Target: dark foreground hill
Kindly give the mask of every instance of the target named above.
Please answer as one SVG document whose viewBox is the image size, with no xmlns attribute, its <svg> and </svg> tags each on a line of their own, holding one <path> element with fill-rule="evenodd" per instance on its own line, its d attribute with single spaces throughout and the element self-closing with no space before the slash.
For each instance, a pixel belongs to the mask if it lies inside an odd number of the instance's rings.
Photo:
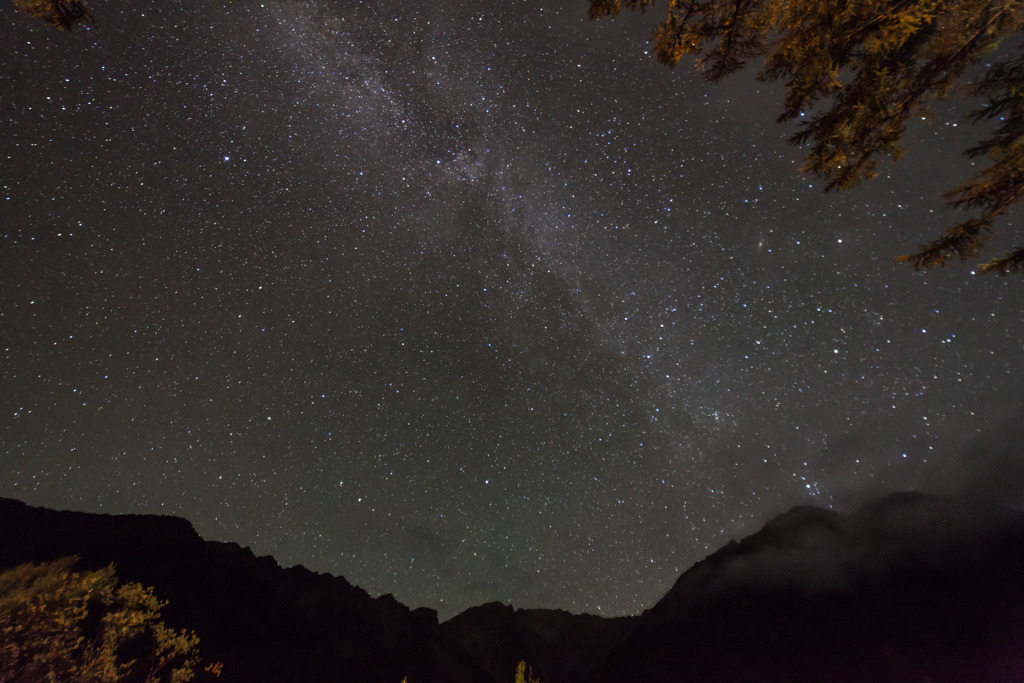
<svg viewBox="0 0 1024 683">
<path fill-rule="evenodd" d="M 758 534 L 728 545 L 684 573 L 663 599 L 640 618 L 636 628 L 617 650 L 606 667 L 611 679 L 656 683 L 672 681 L 879 681 L 905 682 L 1024 681 L 1024 517 L 938 497 L 900 493 L 875 502 L 848 516 L 810 507 L 796 508 L 768 523 Z"/>
<path fill-rule="evenodd" d="M 258 557 L 234 544 L 204 541 L 187 521 L 169 516 L 99 515 L 34 508 L 12 500 L 0 498 L 0 568 L 78 554 L 82 569 L 98 569 L 114 561 L 120 579 L 155 586 L 156 594 L 170 603 L 164 613 L 167 624 L 194 629 L 200 637 L 200 649 L 206 659 L 224 662 L 223 682 L 347 682 L 399 683 L 406 676 L 410 682 L 475 682 L 489 679 L 455 643 L 441 633 L 434 610 L 411 610 L 387 595 L 376 599 L 339 577 L 315 573 L 301 567 L 281 569 L 271 557 Z"/>
<path fill-rule="evenodd" d="M 203 541 L 186 521 L 172 517 L 99 515 L 34 508 L 14 500 L 0 499 L 0 569 L 79 554 L 82 568 L 95 569 L 114 562 L 122 579 L 152 585 L 168 603 L 166 621 L 198 631 L 204 657 L 224 662 L 223 681 L 399 683 L 511 683 L 515 662 L 525 658 L 544 683 L 714 681 L 1024 681 L 1024 518 L 929 495 L 901 494 L 878 501 L 849 516 L 814 508 L 797 508 L 769 522 L 760 532 L 723 548 L 686 572 L 654 607 L 638 617 L 608 619 L 553 610 L 517 610 L 495 603 L 473 608 L 440 625 L 433 609 L 410 609 L 386 595 L 376 599 L 344 580 L 297 567 L 285 569 L 234 544 Z"/>
</svg>

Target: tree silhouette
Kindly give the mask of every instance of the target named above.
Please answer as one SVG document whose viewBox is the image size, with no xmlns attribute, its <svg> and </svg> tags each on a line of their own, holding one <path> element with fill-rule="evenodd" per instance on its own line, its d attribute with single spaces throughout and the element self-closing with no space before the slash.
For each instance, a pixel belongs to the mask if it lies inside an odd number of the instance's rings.
<svg viewBox="0 0 1024 683">
<path fill-rule="evenodd" d="M 685 55 L 693 55 L 710 82 L 744 68 L 753 59 L 764 59 L 757 78 L 785 83 L 786 95 L 778 122 L 801 120 L 792 142 L 810 147 L 802 169 L 826 179 L 826 191 L 847 189 L 876 176 L 879 156 L 897 159 L 903 154 L 903 135 L 909 118 L 929 115 L 929 104 L 945 98 L 955 90 L 981 101 L 968 117 L 972 123 L 994 122 L 995 130 L 965 154 L 973 158 L 987 158 L 988 165 L 945 195 L 947 205 L 977 213 L 911 253 L 896 259 L 922 269 L 945 265 L 953 256 L 965 260 L 975 256 L 992 233 L 993 223 L 1024 195 L 1024 58 L 1019 49 L 997 51 L 1024 28 L 1024 0 L 667 0 L 667 15 L 651 35 L 657 60 L 673 66 Z M 590 18 L 617 14 L 624 8 L 643 12 L 654 0 L 590 0 Z M 1018 247 L 980 267 L 999 274 L 1024 270 L 1024 247 Z"/>
</svg>

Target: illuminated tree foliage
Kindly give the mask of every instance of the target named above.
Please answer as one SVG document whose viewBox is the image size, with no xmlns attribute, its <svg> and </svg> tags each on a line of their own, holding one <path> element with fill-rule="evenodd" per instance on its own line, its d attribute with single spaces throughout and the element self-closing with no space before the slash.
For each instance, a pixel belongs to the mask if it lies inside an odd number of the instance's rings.
<svg viewBox="0 0 1024 683">
<path fill-rule="evenodd" d="M 929 105 L 956 90 L 981 102 L 968 118 L 974 123 L 993 122 L 991 134 L 965 153 L 972 158 L 987 158 L 987 165 L 965 183 L 946 192 L 946 204 L 975 213 L 912 253 L 898 258 L 918 269 L 944 265 L 954 256 L 964 260 L 975 256 L 992 233 L 993 223 L 1024 194 L 1024 60 L 1017 45 L 998 49 L 1024 29 L 1024 0 L 667 0 L 667 15 L 651 36 L 658 61 L 673 66 L 685 55 L 693 55 L 709 80 L 714 81 L 745 67 L 751 59 L 763 60 L 758 79 L 785 83 L 786 94 L 779 122 L 800 119 L 798 130 L 790 140 L 809 149 L 802 169 L 827 180 L 826 190 L 849 188 L 876 176 L 878 157 L 900 158 L 905 125 L 911 117 L 929 116 Z M 590 17 L 617 15 L 623 8 L 644 12 L 654 0 L 590 0 Z M 1018 247 L 980 267 L 1000 274 L 1024 270 L 1024 247 Z"/>
<path fill-rule="evenodd" d="M 86 4 L 80 0 L 14 0 L 15 6 L 32 16 L 42 20 L 61 30 L 71 31 L 78 21 L 93 23 L 93 19 Z"/>
<path fill-rule="evenodd" d="M 530 667 L 528 671 L 525 661 L 519 661 L 515 674 L 514 683 L 540 683 L 539 679 L 534 677 L 532 667 Z"/>
<path fill-rule="evenodd" d="M 0 683 L 27 683 L 41 681 L 75 681 L 79 683 L 158 682 L 181 683 L 192 680 L 200 670 L 219 676 L 220 664 L 203 665 L 197 650 L 198 638 L 194 633 L 168 627 L 159 619 L 161 609 L 167 604 L 155 597 L 151 588 L 135 583 L 119 584 L 113 566 L 94 572 L 74 572 L 75 558 L 65 558 L 54 562 L 23 565 L 0 574 Z"/>
</svg>

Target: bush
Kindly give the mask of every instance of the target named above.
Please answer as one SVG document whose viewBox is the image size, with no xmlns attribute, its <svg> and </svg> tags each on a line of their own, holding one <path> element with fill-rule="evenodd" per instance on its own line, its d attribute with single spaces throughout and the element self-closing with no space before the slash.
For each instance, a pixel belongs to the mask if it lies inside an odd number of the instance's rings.
<svg viewBox="0 0 1024 683">
<path fill-rule="evenodd" d="M 25 683 L 41 681 L 76 681 L 80 683 L 182 683 L 192 680 L 199 671 L 219 676 L 221 664 L 203 664 L 197 649 L 199 640 L 194 632 L 174 629 L 160 621 L 160 612 L 167 603 L 158 599 L 151 588 L 135 583 L 119 584 L 113 565 L 98 571 L 73 571 L 78 558 L 64 558 L 50 563 L 25 564 L 0 574 L 0 683 Z"/>
</svg>

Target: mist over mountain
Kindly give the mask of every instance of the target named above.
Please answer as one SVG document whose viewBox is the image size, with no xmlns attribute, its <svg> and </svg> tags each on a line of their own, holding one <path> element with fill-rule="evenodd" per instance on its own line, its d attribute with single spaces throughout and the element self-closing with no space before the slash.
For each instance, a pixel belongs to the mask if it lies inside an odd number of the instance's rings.
<svg viewBox="0 0 1024 683">
<path fill-rule="evenodd" d="M 876 500 L 848 515 L 810 507 L 798 507 L 768 522 L 762 530 L 740 541 L 730 543 L 683 574 L 668 593 L 642 617 L 608 667 L 611 681 L 627 674 L 646 681 L 732 680 L 823 681 L 1016 681 L 1024 671 L 1024 629 L 1021 622 L 1024 606 L 1024 517 L 978 502 L 901 492 Z"/>
<path fill-rule="evenodd" d="M 204 657 L 224 662 L 223 681 L 345 681 L 430 683 L 511 681 L 516 662 L 526 660 L 544 683 L 596 681 L 1018 681 L 1024 673 L 1024 515 L 959 499 L 905 493 L 886 496 L 850 514 L 800 506 L 768 522 L 759 532 L 724 547 L 686 571 L 656 604 L 640 615 L 613 619 L 489 603 L 470 609 L 439 625 L 435 610 L 407 607 L 388 595 L 375 598 L 342 578 L 316 573 L 299 566 L 285 569 L 234 544 L 203 540 L 184 519 L 158 516 L 102 515 L 35 508 L 14 500 L 0 498 L 0 569 L 77 554 L 84 570 L 115 563 L 120 578 L 154 586 L 158 595 L 170 602 L 164 614 L 169 624 L 196 629 Z"/>
</svg>

